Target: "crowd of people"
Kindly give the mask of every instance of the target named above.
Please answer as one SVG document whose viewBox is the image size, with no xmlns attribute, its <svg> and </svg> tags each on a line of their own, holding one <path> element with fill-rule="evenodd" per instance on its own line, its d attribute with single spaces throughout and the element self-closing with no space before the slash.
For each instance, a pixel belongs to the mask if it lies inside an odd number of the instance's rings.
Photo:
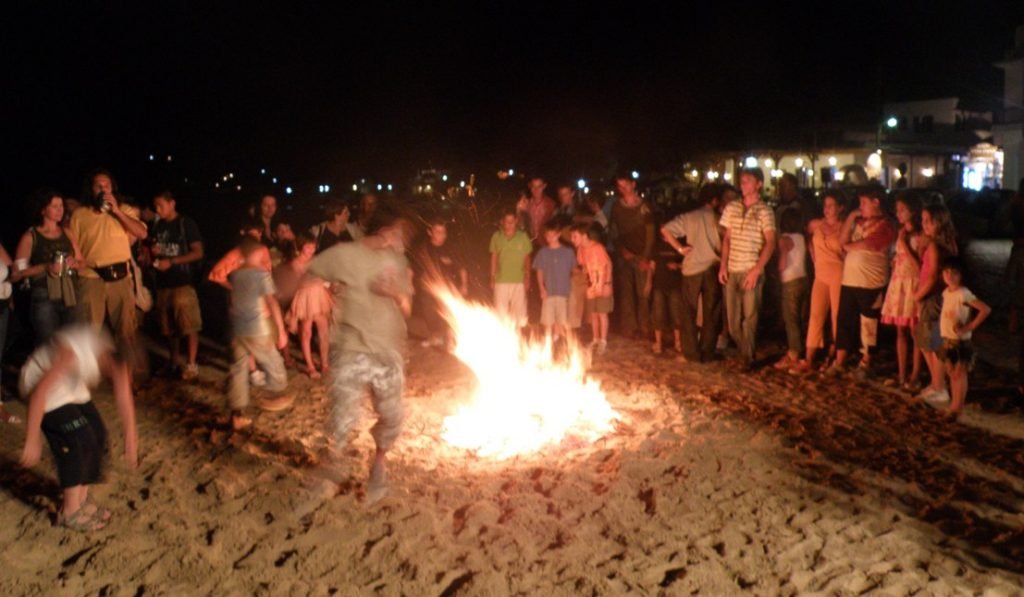
<svg viewBox="0 0 1024 597">
<path fill-rule="evenodd" d="M 147 207 L 127 203 L 109 171 L 90 174 L 78 199 L 43 189 L 31 201 L 33 224 L 20 238 L 13 259 L 0 248 L 0 352 L 4 347 L 13 284 L 27 288 L 34 350 L 22 369 L 19 388 L 28 405 L 24 465 L 37 463 L 43 433 L 53 450 L 64 497 L 59 522 L 80 531 L 104 527 L 111 512 L 89 501 L 87 487 L 99 478 L 99 457 L 106 448 L 106 432 L 88 390 L 104 376 L 113 380 L 130 464 L 137 459 L 132 388 L 144 355 L 137 337 L 140 323 L 148 310 L 168 345 L 167 374 L 188 382 L 197 379 L 204 309 L 196 289 L 201 276 L 227 291 L 231 341 L 226 403 L 231 427 L 240 431 L 252 425 L 252 408 L 281 412 L 295 403 L 288 387 L 292 337 L 297 336 L 306 376 L 327 383 L 333 404 L 328 423 L 340 445 L 358 421 L 362 391 L 368 386 L 379 418 L 372 431 L 377 446 L 367 490 L 374 499 L 386 492 L 386 455 L 400 431 L 408 317 L 424 322 L 422 346 L 452 349 L 455 339 L 431 288 L 441 283 L 458 296 L 470 297 L 469 256 L 456 254 L 447 243 L 451 217 L 418 217 L 365 194 L 356 206 L 329 200 L 320 223 L 300 234 L 278 214 L 277 198 L 267 193 L 245 216 L 236 245 L 204 271 L 205 245 L 198 222 L 178 212 L 177 198 L 169 191 L 158 192 Z M 712 182 L 700 188 L 695 206 L 680 214 L 661 215 L 641 194 L 632 175 L 616 176 L 613 196 L 602 202 L 565 184 L 550 199 L 545 179 L 533 176 L 517 202 L 503 211 L 488 245 L 490 298 L 496 312 L 527 334 L 536 327 L 552 342 L 585 343 L 598 359 L 607 350 L 611 323 L 621 338 L 651 342 L 655 354 L 674 349 L 680 362 L 702 364 L 722 360 L 745 371 L 757 368 L 764 312 L 783 323 L 786 351 L 772 366 L 795 375 L 873 376 L 879 323 L 896 327 L 897 377 L 889 382 L 954 416 L 962 411 L 975 352 L 970 337 L 992 310 L 964 285 L 964 268 L 950 211 L 940 203 L 926 203 L 912 192 L 896 194 L 891 218 L 884 188 L 826 189 L 817 201 L 800 192 L 795 176 L 783 175 L 772 206 L 765 200 L 763 171 L 754 167 L 738 172 L 738 188 Z M 1017 320 L 1024 268 L 1024 234 L 1017 235 L 1008 273 L 1014 297 L 1011 325 Z M 0 402 L 0 421 L 22 422 Z M 251 400 L 253 386 L 263 388 L 259 400 Z"/>
</svg>

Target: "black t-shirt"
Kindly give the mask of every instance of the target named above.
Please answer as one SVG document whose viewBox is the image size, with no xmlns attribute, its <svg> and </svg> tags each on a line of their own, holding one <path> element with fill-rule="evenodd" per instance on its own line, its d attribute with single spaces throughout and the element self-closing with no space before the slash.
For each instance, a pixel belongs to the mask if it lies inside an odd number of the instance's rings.
<svg viewBox="0 0 1024 597">
<path fill-rule="evenodd" d="M 172 221 L 158 220 L 153 226 L 150 236 L 153 240 L 154 258 L 175 257 L 187 254 L 190 250 L 191 244 L 202 240 L 198 226 L 192 219 L 180 215 Z M 155 271 L 156 288 L 173 288 L 193 284 L 191 264 L 172 265 L 167 271 Z"/>
<path fill-rule="evenodd" d="M 444 245 L 438 247 L 429 242 L 425 242 L 421 247 L 416 261 L 417 268 L 421 274 L 419 281 L 423 281 L 423 274 L 432 275 L 440 274 L 443 279 L 457 288 L 462 284 L 460 275 L 461 267 L 454 257 L 448 246 Z"/>
</svg>

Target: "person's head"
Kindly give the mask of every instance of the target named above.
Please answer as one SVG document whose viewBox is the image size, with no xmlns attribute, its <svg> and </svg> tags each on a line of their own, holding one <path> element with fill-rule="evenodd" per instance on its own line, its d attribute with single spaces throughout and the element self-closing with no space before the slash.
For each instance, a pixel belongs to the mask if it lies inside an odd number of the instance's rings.
<svg viewBox="0 0 1024 597">
<path fill-rule="evenodd" d="M 547 184 L 545 180 L 542 177 L 536 176 L 530 179 L 528 183 L 528 189 L 530 197 L 534 199 L 539 199 L 543 197 Z"/>
<path fill-rule="evenodd" d="M 943 280 L 946 286 L 952 289 L 959 288 L 962 282 L 964 271 L 964 265 L 962 260 L 956 256 L 949 256 L 942 261 L 941 270 Z"/>
<path fill-rule="evenodd" d="M 330 200 L 324 208 L 326 220 L 343 224 L 348 222 L 350 215 L 350 211 L 347 204 L 345 202 L 338 200 Z"/>
<path fill-rule="evenodd" d="M 446 241 L 448 232 L 446 223 L 441 217 L 428 221 L 427 234 L 428 238 L 432 245 L 436 247 L 439 247 L 444 245 Z"/>
<path fill-rule="evenodd" d="M 240 236 L 254 238 L 258 243 L 262 238 L 262 228 L 258 223 L 250 221 L 246 221 L 240 229 Z"/>
<path fill-rule="evenodd" d="M 761 168 L 744 168 L 740 171 L 739 178 L 740 190 L 744 198 L 748 197 L 759 196 L 764 182 L 764 176 Z"/>
<path fill-rule="evenodd" d="M 514 235 L 516 231 L 518 218 L 516 212 L 507 210 L 502 213 L 499 223 L 501 231 L 507 236 L 510 237 Z"/>
<path fill-rule="evenodd" d="M 883 216 L 882 205 L 885 195 L 885 189 L 879 185 L 869 185 L 858 190 L 857 194 L 861 216 L 867 218 L 876 218 Z"/>
<path fill-rule="evenodd" d="M 371 193 L 366 193 L 361 196 L 359 206 L 359 219 L 366 222 L 375 214 L 378 204 L 378 199 L 376 195 Z"/>
<path fill-rule="evenodd" d="M 558 187 L 557 192 L 558 201 L 561 206 L 570 207 L 574 204 L 575 193 L 572 187 L 567 184 L 563 184 Z"/>
<path fill-rule="evenodd" d="M 560 243 L 561 228 L 553 222 L 549 222 L 545 224 L 543 232 L 545 242 L 549 247 L 554 248 L 558 247 Z"/>
<path fill-rule="evenodd" d="M 841 191 L 837 189 L 830 189 L 825 191 L 822 203 L 822 208 L 823 214 L 826 220 L 841 220 L 846 208 L 846 200 Z"/>
<path fill-rule="evenodd" d="M 275 196 L 271 194 L 266 194 L 261 197 L 259 208 L 260 216 L 263 220 L 267 221 L 273 218 L 277 211 L 277 201 Z"/>
<path fill-rule="evenodd" d="M 698 194 L 698 202 L 703 206 L 717 211 L 721 205 L 722 195 L 724 189 L 722 185 L 715 183 L 709 183 L 702 186 Z"/>
<path fill-rule="evenodd" d="M 935 203 L 925 206 L 921 213 L 922 232 L 934 241 L 945 254 L 952 256 L 957 255 L 956 233 L 949 210 L 944 205 Z"/>
<path fill-rule="evenodd" d="M 589 227 L 585 224 L 576 224 L 571 227 L 570 235 L 570 239 L 573 245 L 578 248 L 584 245 L 590 239 Z"/>
<path fill-rule="evenodd" d="M 294 244 L 296 249 L 296 255 L 301 256 L 306 259 L 311 259 L 314 255 L 316 251 L 316 243 L 315 239 L 307 234 L 303 233 L 296 236 Z"/>
<path fill-rule="evenodd" d="M 779 224 L 782 233 L 789 234 L 801 233 L 803 229 L 803 223 L 802 216 L 799 210 L 793 209 L 785 209 L 781 215 Z"/>
<path fill-rule="evenodd" d="M 922 203 L 920 197 L 915 194 L 905 192 L 897 195 L 895 202 L 895 214 L 897 219 L 901 226 L 907 227 L 916 232 L 921 230 L 921 221 Z"/>
<path fill-rule="evenodd" d="M 779 180 L 778 187 L 779 197 L 786 202 L 789 202 L 798 199 L 799 195 L 798 190 L 799 187 L 797 178 L 793 173 L 785 172 Z"/>
<path fill-rule="evenodd" d="M 91 172 L 87 177 L 83 188 L 82 199 L 97 208 L 102 207 L 103 197 L 107 195 L 117 195 L 118 191 L 118 187 L 116 181 L 110 172 L 105 169 L 98 169 Z"/>
<path fill-rule="evenodd" d="M 295 241 L 296 239 L 295 233 L 289 223 L 281 221 L 276 224 L 274 228 L 274 234 L 279 241 L 282 242 Z"/>
<path fill-rule="evenodd" d="M 64 201 L 60 194 L 52 189 L 41 189 L 32 194 L 30 205 L 31 213 L 34 224 L 38 225 L 42 225 L 49 221 L 55 223 L 59 223 L 63 219 L 65 211 Z"/>
<path fill-rule="evenodd" d="M 619 173 L 614 180 L 615 188 L 619 195 L 625 197 L 634 195 L 636 192 L 636 181 L 632 178 L 631 174 L 623 173 Z"/>
<path fill-rule="evenodd" d="M 176 200 L 173 194 L 169 191 L 163 191 L 154 196 L 153 203 L 154 210 L 161 220 L 171 220 L 175 218 L 177 214 L 176 209 Z"/>
<path fill-rule="evenodd" d="M 253 267 L 259 267 L 261 263 L 260 259 L 263 246 L 258 240 L 250 236 L 244 236 L 241 241 L 239 248 L 246 266 Z"/>
<path fill-rule="evenodd" d="M 737 188 L 729 184 L 723 184 L 722 187 L 721 197 L 718 209 L 718 211 L 722 211 L 726 205 L 740 198 L 740 193 Z"/>
</svg>

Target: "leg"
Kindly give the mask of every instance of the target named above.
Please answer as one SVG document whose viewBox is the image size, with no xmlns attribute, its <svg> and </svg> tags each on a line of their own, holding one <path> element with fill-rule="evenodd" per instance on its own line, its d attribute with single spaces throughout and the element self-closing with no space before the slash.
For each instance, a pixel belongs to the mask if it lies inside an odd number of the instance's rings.
<svg viewBox="0 0 1024 597">
<path fill-rule="evenodd" d="M 859 347 L 860 331 L 860 316 L 856 293 L 857 289 L 843 286 L 840 293 L 838 323 L 836 331 L 836 342 L 837 352 L 834 367 L 840 367 L 844 364 L 847 353 L 856 351 Z"/>
<path fill-rule="evenodd" d="M 734 274 L 730 273 L 727 280 L 724 291 L 725 299 L 725 310 L 728 323 L 728 328 L 729 334 L 733 341 L 738 347 L 742 347 L 742 290 L 740 287 L 742 276 L 738 274 Z"/>
<path fill-rule="evenodd" d="M 636 278 L 633 274 L 633 266 L 624 259 L 619 259 L 615 266 L 616 277 L 615 286 L 618 307 L 619 333 L 625 336 L 632 336 L 638 329 L 636 297 L 639 290 L 635 286 Z"/>
<path fill-rule="evenodd" d="M 45 289 L 33 289 L 30 310 L 30 317 L 34 332 L 35 345 L 40 346 L 46 343 L 59 328 L 58 311 L 58 304 L 48 298 Z"/>
<path fill-rule="evenodd" d="M 329 368 L 329 325 L 326 316 L 320 314 L 315 321 L 317 334 L 318 338 L 321 367 L 322 372 L 326 373 Z"/>
<path fill-rule="evenodd" d="M 104 323 L 106 311 L 106 295 L 105 282 L 98 278 L 90 278 L 79 276 L 76 291 L 78 317 L 79 321 L 91 324 L 94 328 L 99 329 Z"/>
<path fill-rule="evenodd" d="M 639 330 L 644 337 L 648 338 L 652 327 L 651 322 L 651 307 L 649 299 L 643 296 L 643 289 L 645 285 L 647 274 L 638 267 L 634 267 L 632 273 L 634 278 L 635 296 L 637 307 L 637 322 Z"/>
<path fill-rule="evenodd" d="M 811 288 L 810 309 L 806 339 L 806 360 L 809 366 L 813 362 L 816 351 L 824 346 L 824 331 L 826 320 L 829 314 L 830 306 L 830 287 L 822 281 L 816 278 Z"/>
<path fill-rule="evenodd" d="M 908 352 L 907 326 L 897 325 L 896 330 L 896 346 L 898 370 L 898 380 L 901 385 L 907 381 L 906 371 Z"/>
<path fill-rule="evenodd" d="M 702 274 L 693 276 L 683 276 L 681 284 L 682 291 L 681 296 L 681 317 L 680 336 L 682 352 L 686 359 L 697 361 L 700 357 L 698 342 L 702 348 L 707 343 L 703 341 L 709 336 L 707 314 L 705 318 L 704 326 L 701 330 L 700 338 L 698 340 L 697 319 L 698 302 L 701 298 Z"/>
<path fill-rule="evenodd" d="M 360 403 L 366 384 L 369 380 L 370 370 L 369 354 L 339 351 L 335 355 L 332 364 L 332 377 L 330 381 L 329 392 L 331 399 L 331 409 L 328 420 L 328 432 L 335 440 L 339 447 L 345 444 L 349 434 L 359 422 L 361 407 Z"/>
<path fill-rule="evenodd" d="M 194 365 L 197 363 L 197 359 L 199 343 L 199 336 L 198 332 L 194 332 L 187 335 L 188 351 L 188 357 L 189 365 Z"/>
<path fill-rule="evenodd" d="M 703 313 L 703 320 L 700 332 L 699 348 L 702 361 L 710 361 L 714 355 L 719 335 L 722 329 L 723 317 L 722 288 L 717 278 L 717 267 L 710 267 L 701 275 L 700 294 L 701 305 Z"/>
<path fill-rule="evenodd" d="M 607 338 L 609 325 L 609 313 L 600 313 L 596 315 L 598 324 L 599 334 L 600 339 L 602 343 L 607 342 Z"/>
<path fill-rule="evenodd" d="M 682 353 L 681 339 L 682 317 L 682 296 L 681 289 L 668 292 L 668 304 L 669 318 L 673 335 L 673 344 L 675 352 Z"/>
<path fill-rule="evenodd" d="M 248 406 L 250 397 L 249 382 L 249 368 L 251 357 L 244 338 L 234 338 L 231 343 L 232 361 L 230 369 L 229 388 L 228 392 L 230 409 L 239 416 L 242 409 Z"/>
<path fill-rule="evenodd" d="M 742 332 L 744 345 L 743 354 L 744 359 L 749 363 L 755 359 L 756 353 L 756 347 L 757 329 L 759 321 L 759 313 L 761 308 L 764 279 L 763 274 L 758 280 L 755 288 L 743 291 L 741 296 L 742 320 Z"/>
<path fill-rule="evenodd" d="M 782 283 L 782 311 L 787 341 L 787 355 L 790 361 L 798 360 L 800 351 L 804 344 L 804 339 L 801 334 L 802 320 L 801 311 L 803 298 L 806 288 L 806 277 Z"/>
<path fill-rule="evenodd" d="M 317 372 L 312 359 L 311 348 L 311 343 L 313 319 L 306 319 L 301 321 L 300 343 L 308 374 L 312 377 L 316 376 Z"/>
</svg>

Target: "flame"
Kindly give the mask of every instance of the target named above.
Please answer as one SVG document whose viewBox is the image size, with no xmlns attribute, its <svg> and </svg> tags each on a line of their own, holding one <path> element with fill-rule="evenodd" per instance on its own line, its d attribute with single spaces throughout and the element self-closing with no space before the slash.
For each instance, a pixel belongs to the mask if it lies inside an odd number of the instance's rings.
<svg viewBox="0 0 1024 597">
<path fill-rule="evenodd" d="M 444 420 L 442 438 L 450 444 L 473 451 L 482 456 L 501 460 L 534 453 L 572 437 L 591 443 L 611 431 L 613 421 L 619 417 L 608 403 L 598 383 L 586 376 L 586 351 L 577 344 L 570 344 L 565 360 L 552 360 L 550 343 L 522 341 L 513 321 L 502 319 L 485 305 L 466 302 L 445 288 L 436 286 L 431 289 L 445 307 L 445 315 L 456 336 L 454 355 L 470 368 L 479 382 L 470 401 Z"/>
</svg>

